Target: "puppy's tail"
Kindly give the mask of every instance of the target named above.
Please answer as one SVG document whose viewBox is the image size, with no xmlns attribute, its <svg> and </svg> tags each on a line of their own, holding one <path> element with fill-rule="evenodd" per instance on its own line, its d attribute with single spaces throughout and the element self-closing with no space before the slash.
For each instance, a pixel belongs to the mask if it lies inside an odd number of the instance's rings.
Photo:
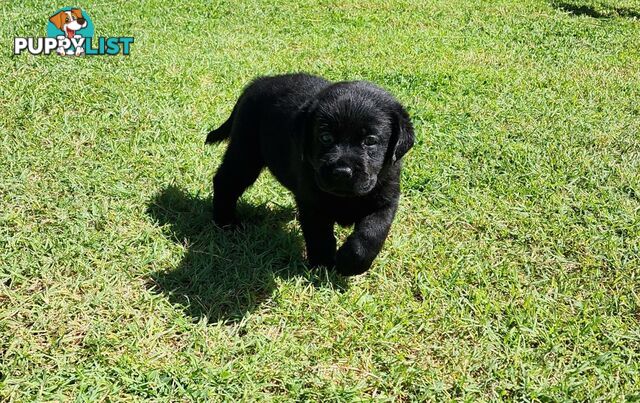
<svg viewBox="0 0 640 403">
<path fill-rule="evenodd" d="M 215 143 L 220 142 L 230 137 L 230 135 L 233 122 L 236 112 L 235 106 L 229 118 L 219 127 L 215 129 L 208 133 L 207 138 L 206 136 L 205 144 L 211 144 Z"/>
</svg>

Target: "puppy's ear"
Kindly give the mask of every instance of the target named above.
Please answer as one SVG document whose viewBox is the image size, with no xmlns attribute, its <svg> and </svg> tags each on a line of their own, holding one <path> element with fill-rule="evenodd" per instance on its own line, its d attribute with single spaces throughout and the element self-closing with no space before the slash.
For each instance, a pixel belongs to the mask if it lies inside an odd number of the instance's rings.
<svg viewBox="0 0 640 403">
<path fill-rule="evenodd" d="M 50 17 L 49 20 L 52 23 L 59 29 L 62 30 L 67 16 L 66 12 L 62 11 Z"/>
<path fill-rule="evenodd" d="M 304 104 L 298 111 L 294 121 L 295 133 L 295 137 L 301 160 L 303 161 L 307 150 L 307 146 L 311 139 L 316 110 L 317 108 L 317 99 L 311 99 Z"/>
<path fill-rule="evenodd" d="M 389 145 L 389 151 L 391 162 L 399 161 L 409 150 L 415 143 L 414 129 L 409 116 L 407 112 L 401 104 L 397 103 L 393 106 L 391 114 L 392 133 Z"/>
</svg>

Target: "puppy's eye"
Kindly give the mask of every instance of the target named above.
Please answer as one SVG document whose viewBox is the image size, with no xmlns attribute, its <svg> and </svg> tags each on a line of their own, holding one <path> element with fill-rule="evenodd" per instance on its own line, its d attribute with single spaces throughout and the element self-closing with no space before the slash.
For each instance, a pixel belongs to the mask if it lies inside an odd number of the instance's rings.
<svg viewBox="0 0 640 403">
<path fill-rule="evenodd" d="M 319 139 L 321 143 L 326 145 L 329 144 L 333 143 L 334 139 L 334 137 L 330 134 L 325 134 L 327 133 L 320 135 Z"/>
<path fill-rule="evenodd" d="M 374 145 L 378 143 L 378 138 L 375 136 L 374 136 L 371 135 L 364 138 L 363 143 L 368 146 L 370 146 Z"/>
</svg>

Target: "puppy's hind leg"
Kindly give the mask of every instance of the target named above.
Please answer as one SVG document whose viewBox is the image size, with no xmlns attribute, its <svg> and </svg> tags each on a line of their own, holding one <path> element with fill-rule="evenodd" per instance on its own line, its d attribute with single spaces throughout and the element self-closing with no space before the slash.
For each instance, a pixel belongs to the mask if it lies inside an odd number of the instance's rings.
<svg viewBox="0 0 640 403">
<path fill-rule="evenodd" d="M 213 199 L 213 214 L 215 223 L 222 228 L 237 225 L 236 207 L 237 201 L 247 188 L 255 182 L 264 166 L 257 139 L 253 139 L 248 133 L 234 133 L 224 156 L 223 161 L 216 174 L 213 181 L 214 194 Z"/>
</svg>

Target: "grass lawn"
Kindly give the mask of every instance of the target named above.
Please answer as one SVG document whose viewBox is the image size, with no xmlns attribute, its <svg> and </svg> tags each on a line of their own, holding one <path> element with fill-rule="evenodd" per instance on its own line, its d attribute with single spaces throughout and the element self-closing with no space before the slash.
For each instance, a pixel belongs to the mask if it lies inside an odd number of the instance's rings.
<svg viewBox="0 0 640 403">
<path fill-rule="evenodd" d="M 47 19 L 58 7 L 34 1 L 2 2 L 0 85 L 0 400 L 313 400 L 587 400 L 639 400 L 640 394 L 640 0 L 446 0 L 161 1 L 127 2 L 77 2 L 91 15 L 98 36 L 135 36 L 130 57 L 11 56 L 14 36 L 44 36 Z M 204 147 L 205 132 L 225 120 L 243 86 L 254 76 L 304 70 L 335 80 L 367 79 L 387 88 L 407 106 L 416 126 L 417 144 L 406 158 L 401 206 L 385 247 L 368 274 L 347 280 L 305 268 L 303 244 L 291 196 L 265 172 L 243 198 L 240 213 L 250 223 L 244 231 L 222 233 L 210 222 L 211 180 L 226 146 Z"/>
</svg>

